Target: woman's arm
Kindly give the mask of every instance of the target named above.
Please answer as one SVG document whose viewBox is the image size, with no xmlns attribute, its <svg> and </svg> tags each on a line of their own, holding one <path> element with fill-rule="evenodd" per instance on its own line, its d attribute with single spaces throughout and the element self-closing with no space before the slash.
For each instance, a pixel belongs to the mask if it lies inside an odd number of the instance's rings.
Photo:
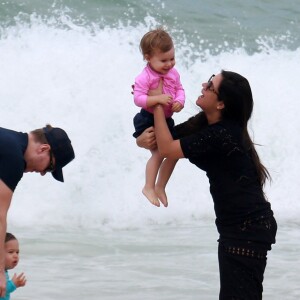
<svg viewBox="0 0 300 300">
<path fill-rule="evenodd" d="M 157 92 L 153 90 L 152 94 L 149 89 L 151 79 L 149 77 L 146 71 L 145 70 L 137 77 L 136 78 L 134 86 L 133 84 L 134 94 L 134 101 L 137 106 L 146 109 L 150 107 L 152 107 L 157 104 L 170 105 L 172 102 L 172 98 L 171 96 L 167 94 L 163 94 L 162 91 L 163 81 L 161 80 L 160 79 L 159 86 L 156 90 Z"/>
<path fill-rule="evenodd" d="M 138 146 L 147 149 L 152 150 L 156 149 L 157 145 L 157 134 L 161 135 L 161 147 L 158 147 L 159 150 L 163 156 L 167 157 L 171 157 L 175 159 L 184 158 L 179 140 L 173 140 L 173 139 L 167 126 L 163 109 L 162 105 L 157 105 L 154 110 L 155 129 L 154 131 L 154 127 L 147 128 L 138 138 L 137 136 L 136 142 Z M 160 80 L 158 88 L 149 91 L 149 95 L 153 96 L 162 94 L 162 90 L 163 82 L 164 81 Z M 164 134 L 166 134 L 169 143 L 173 143 L 172 147 L 166 146 L 164 143 Z M 166 148 L 167 152 L 161 152 Z M 163 129 L 158 129 L 162 126 Z"/>
<path fill-rule="evenodd" d="M 139 136 L 138 136 L 136 140 L 136 144 L 140 147 L 144 148 L 148 150 L 155 150 L 157 147 L 155 134 L 154 127 L 150 127 L 146 129 L 145 129 L 143 133 Z M 149 90 L 148 93 L 149 96 L 155 96 L 160 95 L 162 94 L 163 80 L 161 79 L 157 88 L 155 89 Z"/>
<path fill-rule="evenodd" d="M 174 140 L 168 128 L 164 114 L 163 107 L 160 105 L 156 105 L 154 108 L 154 114 L 155 132 L 156 140 L 158 148 L 159 151 L 162 156 L 168 158 L 177 159 L 184 158 L 184 157 L 179 140 Z"/>
</svg>

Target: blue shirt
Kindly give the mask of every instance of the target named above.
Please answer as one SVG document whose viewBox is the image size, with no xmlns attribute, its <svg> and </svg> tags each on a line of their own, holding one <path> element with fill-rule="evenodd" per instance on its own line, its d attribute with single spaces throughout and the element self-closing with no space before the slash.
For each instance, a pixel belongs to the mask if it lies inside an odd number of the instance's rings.
<svg viewBox="0 0 300 300">
<path fill-rule="evenodd" d="M 24 159 L 24 154 L 26 150 L 28 143 L 28 137 L 27 133 L 18 132 L 0 127 L 0 178 L 13 192 L 21 179 L 24 171 L 26 167 L 26 163 Z"/>
<path fill-rule="evenodd" d="M 9 279 L 8 271 L 6 269 L 5 273 L 6 279 L 6 295 L 5 297 L 1 297 L 0 300 L 9 300 L 10 298 L 10 293 L 11 293 L 16 290 L 16 287 L 13 281 Z"/>
</svg>

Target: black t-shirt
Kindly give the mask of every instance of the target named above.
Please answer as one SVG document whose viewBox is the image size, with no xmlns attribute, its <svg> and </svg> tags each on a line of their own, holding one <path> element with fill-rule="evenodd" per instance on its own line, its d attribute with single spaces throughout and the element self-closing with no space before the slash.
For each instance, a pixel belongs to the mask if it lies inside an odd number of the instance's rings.
<svg viewBox="0 0 300 300">
<path fill-rule="evenodd" d="M 244 148 L 242 141 L 242 130 L 237 124 L 227 121 L 222 121 L 209 126 L 194 134 L 180 138 L 181 147 L 185 157 L 198 167 L 206 172 L 210 185 L 210 191 L 213 198 L 216 217 L 216 223 L 221 239 L 233 239 L 250 240 L 258 242 L 275 243 L 274 237 L 271 233 L 264 232 L 264 228 L 260 231 L 258 227 L 264 227 L 268 221 L 273 215 L 269 202 L 266 201 L 262 188 L 258 179 L 257 172 L 249 151 Z"/>
<path fill-rule="evenodd" d="M 13 192 L 21 179 L 26 165 L 24 158 L 24 154 L 28 144 L 28 135 L 25 133 L 18 132 L 4 128 L 0 128 L 0 178 Z"/>
</svg>

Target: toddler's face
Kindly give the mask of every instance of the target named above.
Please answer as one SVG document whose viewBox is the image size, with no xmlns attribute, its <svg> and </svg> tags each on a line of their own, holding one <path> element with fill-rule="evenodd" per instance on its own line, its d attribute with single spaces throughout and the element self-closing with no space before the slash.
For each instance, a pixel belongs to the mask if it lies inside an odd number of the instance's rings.
<svg viewBox="0 0 300 300">
<path fill-rule="evenodd" d="M 155 51 L 153 55 L 146 58 L 152 69 L 161 74 L 166 74 L 170 71 L 169 70 L 173 68 L 175 64 L 175 52 L 173 47 L 171 50 L 167 52 Z"/>
<path fill-rule="evenodd" d="M 8 269 L 12 269 L 16 267 L 19 261 L 19 244 L 17 240 L 11 240 L 5 243 L 5 269 L 10 270 Z"/>
</svg>

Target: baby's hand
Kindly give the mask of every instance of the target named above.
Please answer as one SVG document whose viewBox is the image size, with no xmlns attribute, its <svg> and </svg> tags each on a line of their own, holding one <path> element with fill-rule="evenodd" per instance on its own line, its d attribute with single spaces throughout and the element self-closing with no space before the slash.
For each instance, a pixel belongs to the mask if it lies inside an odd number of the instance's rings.
<svg viewBox="0 0 300 300">
<path fill-rule="evenodd" d="M 172 112 L 180 112 L 183 108 L 184 107 L 180 104 L 182 103 L 176 102 L 174 104 L 173 102 L 172 108 Z"/>
<path fill-rule="evenodd" d="M 18 275 L 16 274 L 14 274 L 14 277 L 13 275 L 12 280 L 17 288 L 20 287 L 21 287 L 25 286 L 26 282 L 26 278 L 24 274 L 25 273 L 22 273 Z"/>
<path fill-rule="evenodd" d="M 163 94 L 155 96 L 157 97 L 157 102 L 158 104 L 167 105 L 171 104 L 172 100 L 172 97 L 170 95 L 166 94 Z"/>
</svg>

